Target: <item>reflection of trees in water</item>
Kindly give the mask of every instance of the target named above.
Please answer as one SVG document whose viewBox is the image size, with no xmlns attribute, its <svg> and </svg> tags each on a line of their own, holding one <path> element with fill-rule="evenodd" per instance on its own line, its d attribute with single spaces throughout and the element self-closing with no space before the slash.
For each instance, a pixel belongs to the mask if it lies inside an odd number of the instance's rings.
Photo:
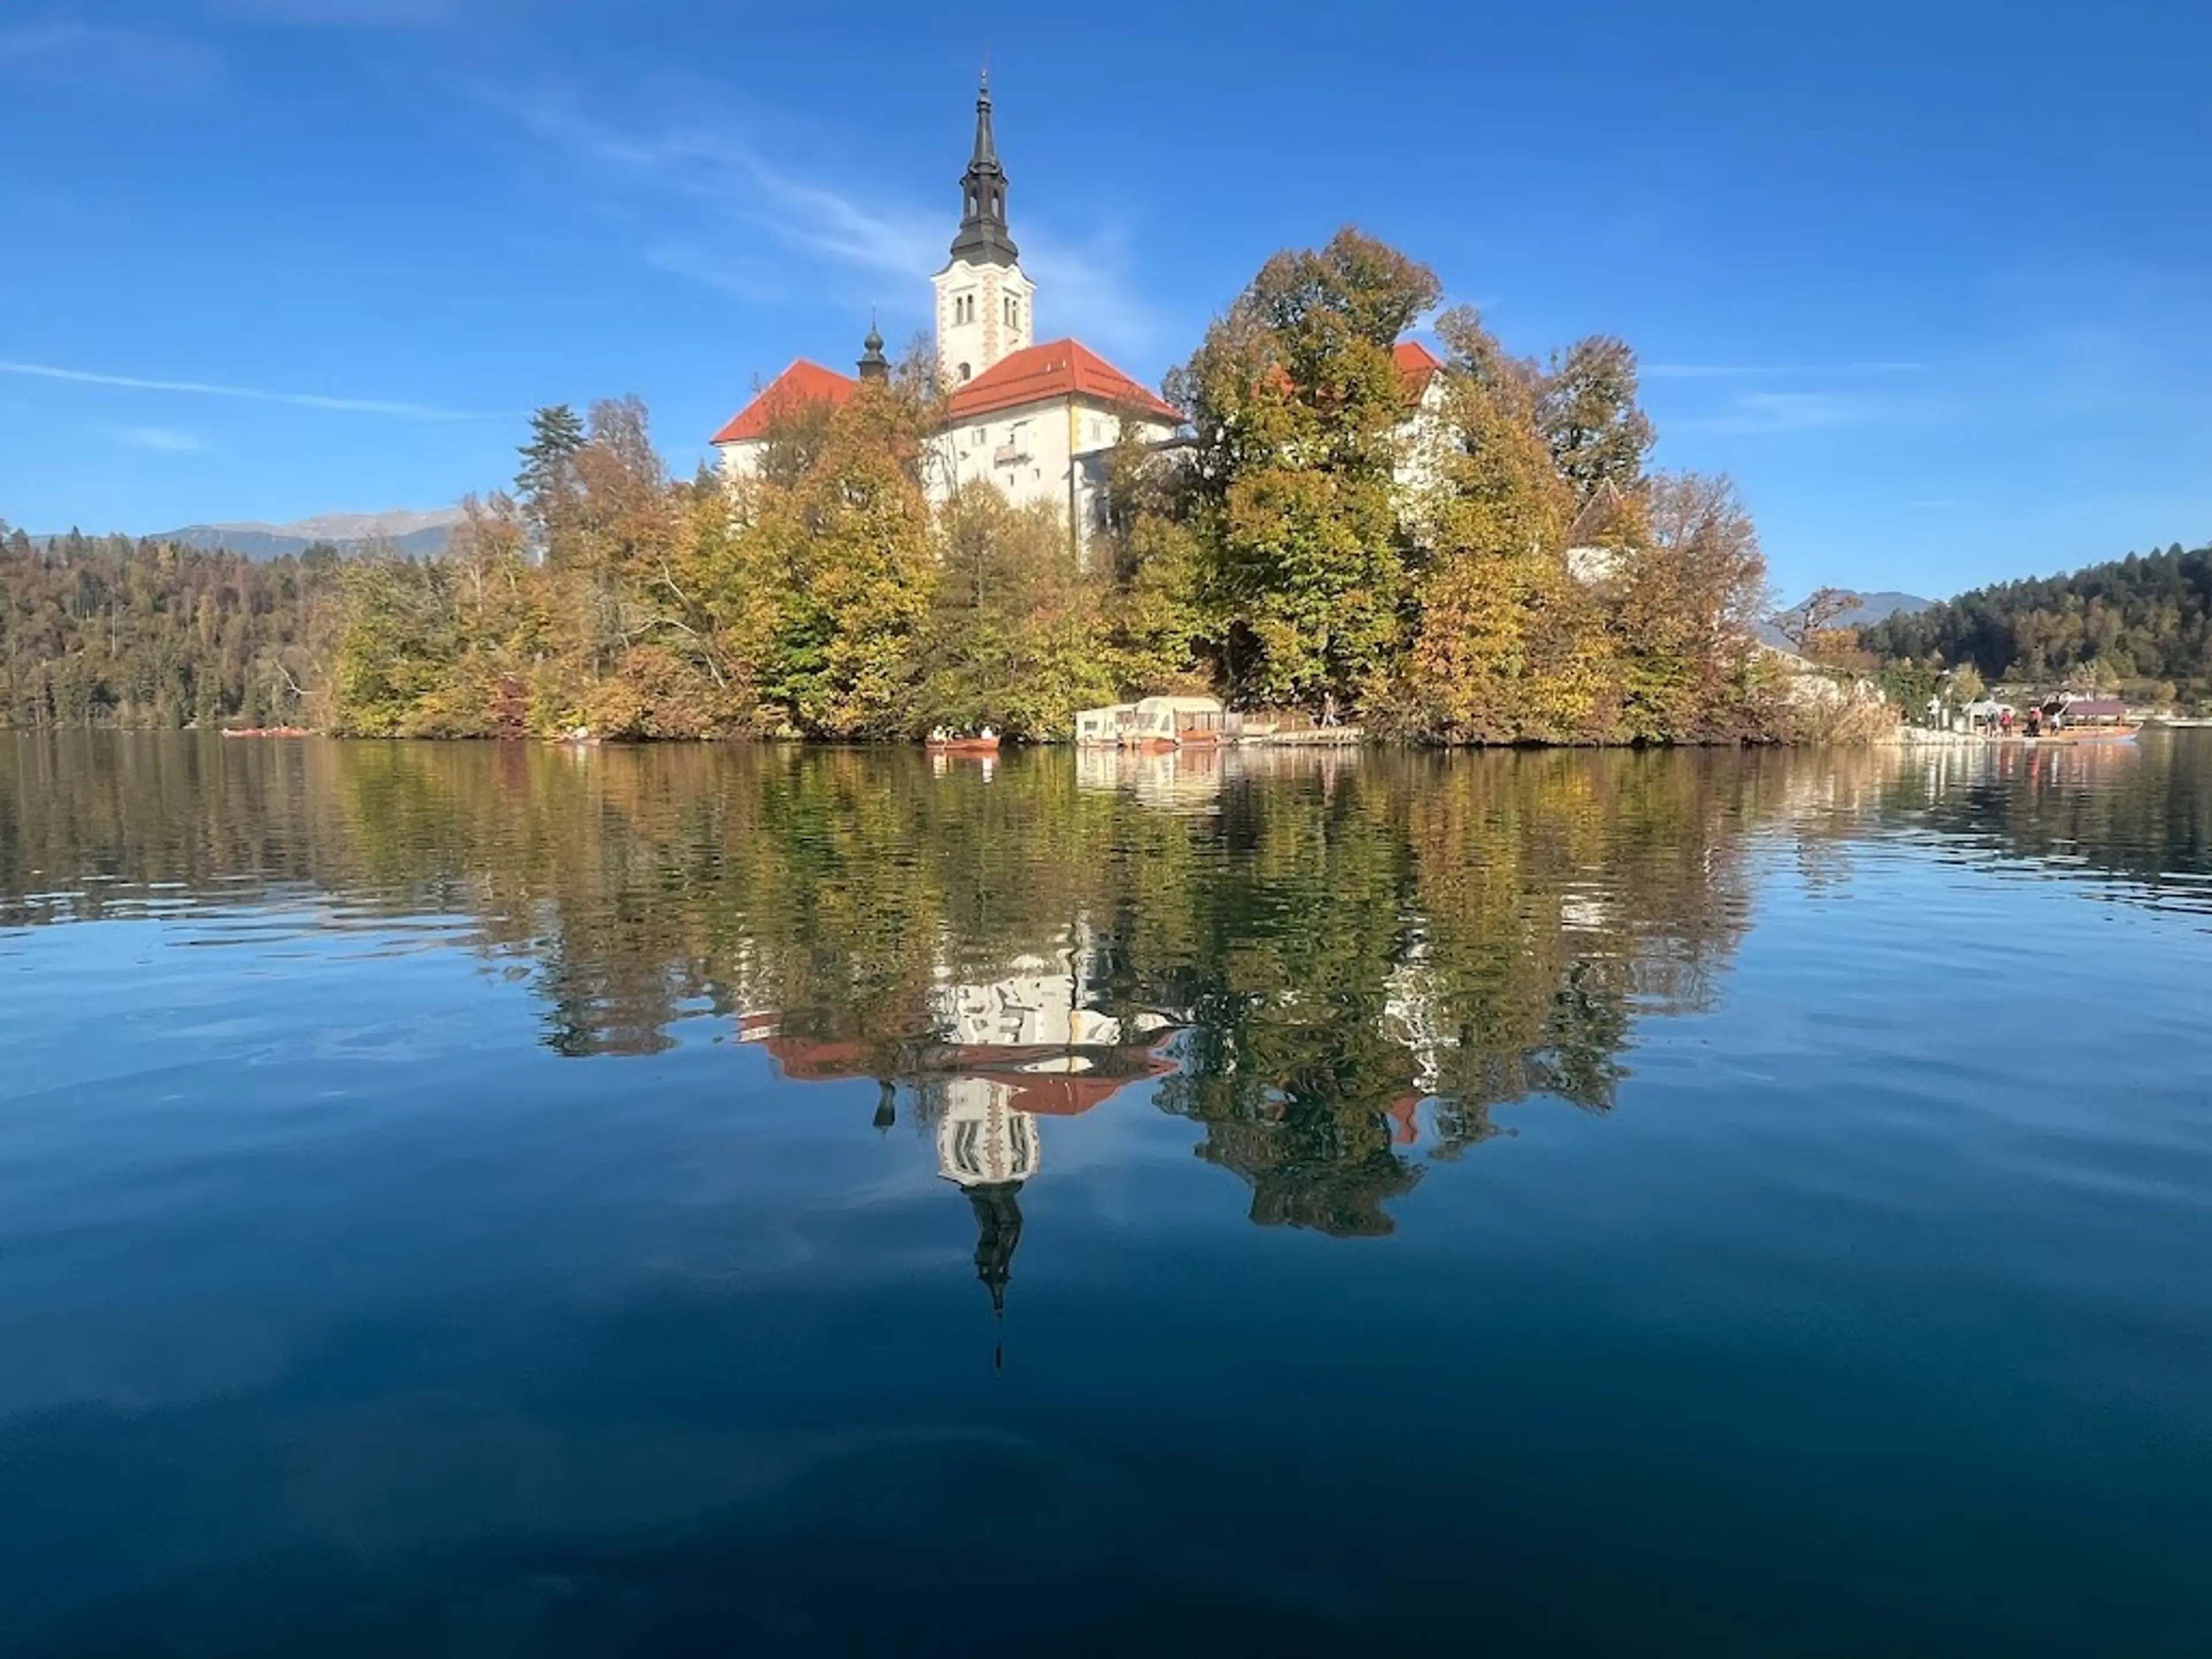
<svg viewBox="0 0 2212 1659">
<path fill-rule="evenodd" d="M 904 1084 L 926 1126 L 946 1079 L 997 1073 L 948 1023 L 948 988 L 1065 972 L 1081 1009 L 1122 1033 L 1083 1050 L 1081 1079 L 1049 1085 L 1062 1115 L 1161 1070 L 1157 1103 L 1200 1126 L 1199 1155 L 1250 1184 L 1254 1219 L 1357 1235 L 1388 1231 L 1384 1203 L 1413 1187 L 1425 1158 L 1449 1158 L 1496 1133 L 1495 1109 L 1537 1095 L 1608 1110 L 1638 1014 L 1703 1008 L 1750 918 L 1752 832 L 1788 819 L 1821 836 L 1835 757 L 1732 753 L 1382 755 L 1223 780 L 1212 811 L 1156 811 L 1131 792 L 1085 787 L 1063 755 L 935 770 L 910 753 L 690 747 L 578 753 L 529 746 L 222 744 L 110 737 L 22 743 L 0 756 L 0 919 L 127 913 L 164 882 L 210 902 L 310 903 L 343 926 L 445 917 L 485 953 L 492 972 L 525 974 L 544 1009 L 545 1042 L 565 1054 L 652 1053 L 701 1014 L 771 1039 L 791 1074 L 880 1079 Z M 1164 1018 L 1179 1030 L 1164 1053 L 1146 1033 Z"/>
<path fill-rule="evenodd" d="M 1886 816 L 1920 821 L 1953 843 L 2014 864 L 2089 871 L 2125 879 L 2121 896 L 2157 896 L 2178 884 L 2200 896 L 2212 871 L 2212 734 L 2186 731 L 2147 733 L 2133 745 L 2008 745 L 1989 749 L 1941 749 L 1915 753 L 1884 779 Z"/>
</svg>

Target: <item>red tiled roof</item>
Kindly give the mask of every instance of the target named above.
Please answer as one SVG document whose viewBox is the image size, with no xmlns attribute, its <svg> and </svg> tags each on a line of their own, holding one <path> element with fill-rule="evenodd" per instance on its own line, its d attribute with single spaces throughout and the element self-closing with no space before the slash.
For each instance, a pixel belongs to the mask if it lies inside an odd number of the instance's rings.
<svg viewBox="0 0 2212 1659">
<path fill-rule="evenodd" d="M 1410 404 L 1418 403 L 1446 365 L 1421 342 L 1409 339 L 1399 341 L 1393 348 L 1393 355 L 1403 384 L 1405 400 Z"/>
<path fill-rule="evenodd" d="M 1170 423 L 1181 424 L 1182 415 L 1157 395 L 1077 341 L 1066 339 L 1035 345 L 1011 354 L 952 392 L 947 408 L 953 420 L 965 420 L 1028 404 L 1075 395 L 1115 406 L 1132 408 Z"/>
<path fill-rule="evenodd" d="M 858 387 L 858 380 L 803 358 L 796 361 L 715 434 L 710 442 L 716 445 L 764 439 L 775 422 L 810 404 L 823 404 L 834 410 L 849 399 Z"/>
<path fill-rule="evenodd" d="M 1446 364 L 1422 343 L 1411 339 L 1397 342 L 1392 349 L 1393 358 L 1401 377 L 1402 400 L 1409 407 L 1418 404 L 1437 376 L 1444 371 Z M 1278 364 L 1271 371 L 1272 383 L 1287 394 L 1292 386 L 1287 370 Z"/>
</svg>

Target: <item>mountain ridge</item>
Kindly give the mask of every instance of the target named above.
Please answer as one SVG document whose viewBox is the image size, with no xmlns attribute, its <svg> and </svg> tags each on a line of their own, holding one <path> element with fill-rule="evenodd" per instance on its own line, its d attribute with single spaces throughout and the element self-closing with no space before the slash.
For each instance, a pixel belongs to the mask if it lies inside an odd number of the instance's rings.
<svg viewBox="0 0 2212 1659">
<path fill-rule="evenodd" d="M 128 536 L 133 541 L 169 542 L 207 551 L 226 551 L 258 560 L 299 555 L 318 544 L 335 546 L 341 553 L 356 553 L 374 546 L 386 546 L 404 555 L 420 556 L 445 552 L 450 545 L 453 530 L 466 515 L 457 507 L 423 510 L 402 508 L 377 513 L 327 513 L 284 523 L 249 520 L 191 524 L 173 529 Z M 70 532 L 32 534 L 31 542 L 44 548 L 63 541 Z M 94 541 L 104 538 L 78 531 Z"/>
<path fill-rule="evenodd" d="M 1858 594 L 1859 604 L 1835 617 L 1829 625 L 1838 629 L 1872 626 L 1898 614 L 1917 615 L 1934 608 L 1939 602 L 1895 590 Z M 1771 617 L 1759 623 L 1754 631 L 1764 643 L 1786 651 L 1796 648 Z M 1802 609 L 1806 600 L 1777 612 L 1775 617 L 1784 617 Z"/>
<path fill-rule="evenodd" d="M 465 517 L 459 507 L 425 510 L 394 509 L 374 514 L 328 513 L 281 524 L 247 520 L 192 525 L 158 533 L 151 538 L 204 549 L 228 550 L 254 558 L 272 558 L 304 552 L 309 546 L 325 542 L 344 551 L 357 551 L 381 542 L 406 555 L 442 552 L 450 545 L 453 530 Z"/>
</svg>

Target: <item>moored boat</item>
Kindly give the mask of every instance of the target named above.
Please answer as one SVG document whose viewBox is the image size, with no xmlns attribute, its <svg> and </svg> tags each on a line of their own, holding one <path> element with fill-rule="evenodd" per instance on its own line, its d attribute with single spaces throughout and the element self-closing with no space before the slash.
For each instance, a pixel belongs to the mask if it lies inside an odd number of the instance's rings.
<svg viewBox="0 0 2212 1659">
<path fill-rule="evenodd" d="M 2117 726 L 2079 728 L 2069 727 L 2023 738 L 2022 741 L 2046 744 L 2124 744 L 2135 741 L 2142 729 L 2140 725 Z"/>
<path fill-rule="evenodd" d="M 301 738 L 314 735 L 309 729 L 299 727 L 274 727 L 222 728 L 220 734 L 226 738 Z"/>
<path fill-rule="evenodd" d="M 1000 738 L 995 734 L 970 736 L 933 736 L 926 740 L 925 747 L 929 752 L 945 754 L 995 755 L 1000 749 Z"/>
<path fill-rule="evenodd" d="M 2061 695 L 2031 710 L 2027 737 L 2037 743 L 2069 744 L 2132 743 L 2143 725 L 2121 700 Z"/>
</svg>

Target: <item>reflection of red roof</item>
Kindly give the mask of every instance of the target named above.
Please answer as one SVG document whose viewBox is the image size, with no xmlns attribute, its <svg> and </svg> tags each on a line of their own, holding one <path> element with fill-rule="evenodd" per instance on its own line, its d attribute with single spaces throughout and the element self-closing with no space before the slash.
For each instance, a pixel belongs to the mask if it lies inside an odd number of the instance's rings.
<svg viewBox="0 0 2212 1659">
<path fill-rule="evenodd" d="M 1060 1057 L 1065 1051 L 1049 1048 L 1032 1050 L 971 1047 L 956 1049 L 952 1073 L 1005 1085 L 1012 1091 L 1011 1108 L 1038 1115 L 1080 1116 L 1139 1078 L 1164 1076 L 1175 1069 L 1174 1063 L 1154 1049 L 1142 1050 L 1136 1072 L 1120 1075 L 1081 1072 L 1029 1072 L 1018 1068 L 1033 1061 Z"/>
<path fill-rule="evenodd" d="M 874 1075 L 870 1064 L 874 1052 L 866 1045 L 854 1042 L 832 1042 L 773 1035 L 761 1044 L 786 1077 L 794 1080 L 828 1081 Z"/>
<path fill-rule="evenodd" d="M 857 388 L 858 380 L 802 358 L 793 362 L 717 433 L 710 441 L 715 445 L 764 439 L 775 422 L 814 404 L 835 409 L 848 400 Z"/>
<path fill-rule="evenodd" d="M 947 1045 L 907 1055 L 901 1063 L 882 1048 L 851 1042 L 830 1042 L 772 1035 L 761 1043 L 784 1077 L 797 1081 L 829 1081 L 881 1076 L 883 1066 L 903 1082 L 936 1076 L 976 1079 L 1009 1089 L 1009 1107 L 1031 1115 L 1067 1117 L 1085 1114 L 1133 1082 L 1171 1073 L 1176 1064 L 1155 1047 L 1112 1049 L 1112 1070 L 1032 1072 L 1023 1068 L 1065 1060 L 1073 1050 L 1054 1046 Z"/>
<path fill-rule="evenodd" d="M 1419 1138 L 1418 1110 L 1422 1097 L 1417 1093 L 1410 1092 L 1396 1097 L 1385 1109 L 1392 1123 L 1392 1141 L 1396 1146 L 1413 1146 Z"/>
<path fill-rule="evenodd" d="M 965 420 L 1032 403 L 1074 395 L 1113 406 L 1130 408 L 1172 424 L 1180 424 L 1182 415 L 1152 392 L 1077 341 L 1064 338 L 1015 351 L 952 392 L 947 408 L 953 420 Z"/>
</svg>

